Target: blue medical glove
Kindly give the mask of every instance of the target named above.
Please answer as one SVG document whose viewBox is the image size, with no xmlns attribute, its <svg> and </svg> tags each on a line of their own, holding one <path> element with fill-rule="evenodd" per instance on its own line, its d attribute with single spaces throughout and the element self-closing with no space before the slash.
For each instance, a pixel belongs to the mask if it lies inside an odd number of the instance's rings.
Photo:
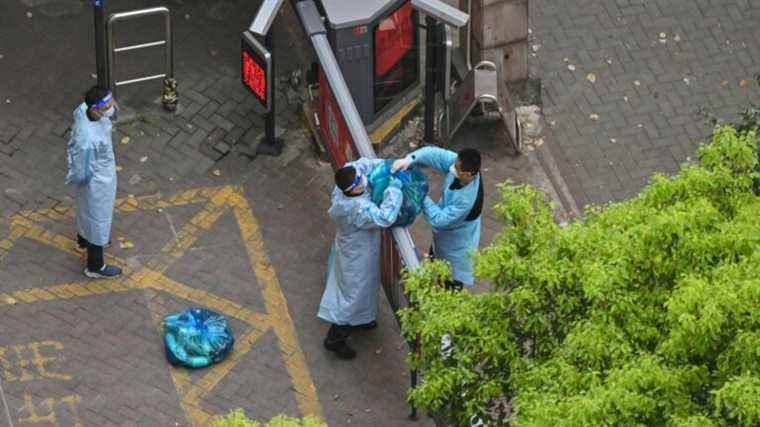
<svg viewBox="0 0 760 427">
<path fill-rule="evenodd" d="M 429 209 L 435 206 L 435 202 L 428 196 L 425 196 L 425 197 L 423 201 L 423 210 L 427 211 Z"/>
</svg>

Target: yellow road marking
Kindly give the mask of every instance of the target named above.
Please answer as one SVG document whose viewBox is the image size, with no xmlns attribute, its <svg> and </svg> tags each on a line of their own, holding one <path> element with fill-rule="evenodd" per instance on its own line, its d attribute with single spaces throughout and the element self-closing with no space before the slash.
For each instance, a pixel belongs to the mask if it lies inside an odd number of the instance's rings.
<svg viewBox="0 0 760 427">
<path fill-rule="evenodd" d="M 79 256 L 79 253 L 75 250 L 76 242 L 71 238 L 55 233 L 50 232 L 22 217 L 14 217 L 11 222 L 11 236 L 8 238 L 13 238 L 14 241 L 21 237 L 28 238 L 72 255 Z M 116 265 L 125 270 L 126 275 L 130 272 L 126 262 L 120 258 L 108 255 L 109 263 Z M 2 261 L 2 256 L 0 256 L 0 261 Z"/>
<path fill-rule="evenodd" d="M 92 281 L 77 282 L 71 283 L 61 284 L 45 287 L 33 288 L 10 292 L 0 293 L 0 305 L 13 305 L 17 300 L 26 303 L 33 303 L 44 301 L 82 297 L 133 290 L 137 288 L 128 278 L 123 278 L 125 279 L 109 281 L 107 285 Z"/>
<path fill-rule="evenodd" d="M 208 201 L 211 197 L 223 187 L 208 187 L 188 190 L 177 193 L 167 198 L 163 198 L 161 193 L 137 197 L 127 197 L 116 199 L 114 208 L 115 212 L 124 213 L 129 213 L 141 210 L 155 210 L 169 207 L 200 203 Z M 15 217 L 22 217 L 29 220 L 37 222 L 42 222 L 48 220 L 60 220 L 66 218 L 73 218 L 75 214 L 75 209 L 72 205 L 65 207 L 58 207 L 33 210 L 23 210 L 16 214 Z"/>
<path fill-rule="evenodd" d="M 271 316 L 268 314 L 256 313 L 238 304 L 205 291 L 190 287 L 156 272 L 148 272 L 144 279 L 144 282 L 137 281 L 141 287 L 151 288 L 155 290 L 162 291 L 172 294 L 179 298 L 202 304 L 211 309 L 225 314 L 231 317 L 234 317 L 251 325 L 262 327 L 269 327 L 270 320 Z"/>
<path fill-rule="evenodd" d="M 254 216 L 241 190 L 229 202 L 234 206 L 233 210 L 238 223 L 252 265 L 258 282 L 262 288 L 262 292 L 273 327 L 278 338 L 287 369 L 294 383 L 298 403 L 302 413 L 325 419 L 322 411 L 314 384 L 312 380 L 302 351 L 300 347 L 289 311 L 277 277 L 265 249 L 258 221 Z"/>
<path fill-rule="evenodd" d="M 419 98 L 414 98 L 401 108 L 373 132 L 369 135 L 371 140 L 372 144 L 379 144 L 384 141 L 389 134 L 400 125 L 403 120 L 419 103 Z"/>
<path fill-rule="evenodd" d="M 178 231 L 176 239 L 165 246 L 160 253 L 136 272 L 129 272 L 124 260 L 113 258 L 113 262 L 126 270 L 123 278 L 105 283 L 89 280 L 10 292 L 0 293 L 0 305 L 7 305 L 91 296 L 114 292 L 141 290 L 150 294 L 161 291 L 209 308 L 247 323 L 251 328 L 237 341 L 236 349 L 226 361 L 214 367 L 200 380 L 194 383 L 186 370 L 171 368 L 171 375 L 187 418 L 193 425 L 203 426 L 215 416 L 202 409 L 201 402 L 251 349 L 254 343 L 270 328 L 275 332 L 285 364 L 292 381 L 301 413 L 325 419 L 302 351 L 275 271 L 266 253 L 259 226 L 240 187 L 222 187 L 188 190 L 163 199 L 160 194 L 141 197 L 130 197 L 117 200 L 115 212 L 126 213 L 199 203 L 206 203 L 201 211 L 196 214 Z M 263 294 L 267 313 L 256 313 L 237 303 L 175 281 L 163 274 L 206 232 L 232 207 L 246 247 L 246 251 Z M 8 237 L 0 241 L 0 261 L 20 237 L 29 238 L 68 253 L 76 254 L 74 240 L 46 230 L 35 223 L 73 218 L 74 208 L 57 208 L 23 211 L 10 219 L 11 229 Z M 157 327 L 162 326 L 160 312 L 166 315 L 166 309 L 148 298 L 149 310 Z"/>
<path fill-rule="evenodd" d="M 197 425 L 203 426 L 207 424 L 213 416 L 207 412 L 201 409 L 201 400 L 206 394 L 210 392 L 222 381 L 252 348 L 253 344 L 265 333 L 267 329 L 259 329 L 255 327 L 236 341 L 235 346 L 235 351 L 231 353 L 229 358 L 213 367 L 213 369 L 195 384 L 189 384 L 186 389 L 186 393 L 183 397 L 182 401 L 182 405 L 186 412 L 192 413 L 195 415 L 193 419 Z"/>
<path fill-rule="evenodd" d="M 148 262 L 147 267 L 156 272 L 163 273 L 175 262 L 181 258 L 184 254 L 195 242 L 200 236 L 202 231 L 208 231 L 214 224 L 225 212 L 227 208 L 224 204 L 224 202 L 232 190 L 226 186 L 217 193 L 201 211 L 193 216 L 188 223 L 183 226 L 177 233 L 176 239 L 165 246 L 161 251 L 166 256 L 157 256 Z"/>
<path fill-rule="evenodd" d="M 0 240 L 0 263 L 8 252 L 15 242 L 18 239 L 23 236 L 26 230 L 19 227 L 14 227 L 12 222 L 9 235 L 6 239 Z"/>
</svg>

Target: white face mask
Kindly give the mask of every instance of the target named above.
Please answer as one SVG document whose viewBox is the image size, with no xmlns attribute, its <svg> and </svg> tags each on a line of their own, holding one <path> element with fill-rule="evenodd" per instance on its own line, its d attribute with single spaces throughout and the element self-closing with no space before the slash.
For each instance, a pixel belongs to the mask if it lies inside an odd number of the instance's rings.
<svg viewBox="0 0 760 427">
<path fill-rule="evenodd" d="M 449 169 L 449 173 L 450 173 L 456 178 L 460 177 L 458 175 L 457 168 L 456 170 L 455 164 L 452 164 Z"/>
<path fill-rule="evenodd" d="M 113 116 L 115 112 L 115 108 L 113 105 L 108 109 L 106 110 L 101 113 L 103 117 L 109 118 L 113 117 Z"/>
</svg>

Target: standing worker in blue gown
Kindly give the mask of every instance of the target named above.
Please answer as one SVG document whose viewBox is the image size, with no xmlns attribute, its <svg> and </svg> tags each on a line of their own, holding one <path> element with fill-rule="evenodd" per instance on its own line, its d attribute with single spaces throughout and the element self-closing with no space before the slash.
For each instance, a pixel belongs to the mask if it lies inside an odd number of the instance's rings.
<svg viewBox="0 0 760 427">
<path fill-rule="evenodd" d="M 318 317 L 332 324 L 324 341 L 324 347 L 341 358 L 350 359 L 356 357 L 356 352 L 348 346 L 347 340 L 353 328 L 371 329 L 376 327 L 377 301 L 380 282 L 380 229 L 390 227 L 397 218 L 403 198 L 401 190 L 402 183 L 397 178 L 392 178 L 379 206 L 372 202 L 367 180 L 374 169 L 383 164 L 383 160 L 362 158 L 343 167 L 335 173 L 336 186 L 332 194 L 332 204 L 328 212 L 336 225 L 337 231 L 328 263 L 327 283 L 319 308 Z"/>
<path fill-rule="evenodd" d="M 77 187 L 76 204 L 76 221 L 78 232 L 78 247 L 87 251 L 87 265 L 84 271 L 85 275 L 92 278 L 112 278 L 121 275 L 121 269 L 104 262 L 103 247 L 109 245 L 117 183 L 115 159 L 112 142 L 112 118 L 115 112 L 113 94 L 106 88 L 95 86 L 86 93 L 84 101 L 74 111 L 74 121 L 67 149 L 68 171 L 65 182 Z"/>
<path fill-rule="evenodd" d="M 423 212 L 426 219 L 432 226 L 434 239 L 432 255 L 449 262 L 453 270 L 453 282 L 446 284 L 450 289 L 461 290 L 463 286 L 470 286 L 474 285 L 473 262 L 472 255 L 478 249 L 481 231 L 481 217 L 484 196 L 482 178 L 480 174 L 481 160 L 480 152 L 474 149 L 463 149 L 457 153 L 437 147 L 428 146 L 415 151 L 393 163 L 392 172 L 406 169 L 415 164 L 426 165 L 446 174 L 442 196 L 437 204 L 427 196 L 423 203 Z"/>
</svg>

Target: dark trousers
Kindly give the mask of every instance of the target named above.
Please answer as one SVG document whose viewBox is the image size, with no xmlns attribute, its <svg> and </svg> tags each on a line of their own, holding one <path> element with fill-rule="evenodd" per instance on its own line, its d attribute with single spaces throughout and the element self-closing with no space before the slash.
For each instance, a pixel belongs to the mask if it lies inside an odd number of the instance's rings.
<svg viewBox="0 0 760 427">
<path fill-rule="evenodd" d="M 78 247 L 87 249 L 87 269 L 94 272 L 99 271 L 103 268 L 104 264 L 104 257 L 103 246 L 94 245 L 78 234 L 77 239 Z"/>
<path fill-rule="evenodd" d="M 462 282 L 457 280 L 448 280 L 444 285 L 445 289 L 457 292 L 463 290 L 464 286 Z M 434 246 L 431 245 L 429 253 L 431 259 L 435 259 L 437 258 L 434 250 Z"/>
<path fill-rule="evenodd" d="M 332 324 L 327 334 L 326 341 L 332 343 L 345 342 L 348 338 L 351 332 L 352 328 L 350 325 L 340 325 Z"/>
</svg>

